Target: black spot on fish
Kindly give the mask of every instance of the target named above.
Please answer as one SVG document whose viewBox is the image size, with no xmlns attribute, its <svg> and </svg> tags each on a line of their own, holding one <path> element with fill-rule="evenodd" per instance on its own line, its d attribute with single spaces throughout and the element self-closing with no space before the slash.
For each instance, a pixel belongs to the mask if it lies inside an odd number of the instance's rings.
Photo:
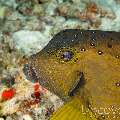
<svg viewBox="0 0 120 120">
<path fill-rule="evenodd" d="M 86 51 L 85 47 L 84 47 L 80 49 L 82 52 Z"/>
<path fill-rule="evenodd" d="M 91 41 L 90 46 L 95 47 L 95 43 L 93 41 L 92 43 Z"/>
<path fill-rule="evenodd" d="M 78 61 L 78 58 L 77 58 L 73 61 L 76 62 Z"/>
<path fill-rule="evenodd" d="M 102 51 L 98 50 L 98 55 L 102 55 L 104 53 Z"/>
<path fill-rule="evenodd" d="M 120 81 L 118 82 L 117 83 L 116 81 L 115 86 L 120 87 Z"/>
<path fill-rule="evenodd" d="M 118 54 L 117 56 L 115 57 L 119 59 L 120 57 Z"/>
</svg>

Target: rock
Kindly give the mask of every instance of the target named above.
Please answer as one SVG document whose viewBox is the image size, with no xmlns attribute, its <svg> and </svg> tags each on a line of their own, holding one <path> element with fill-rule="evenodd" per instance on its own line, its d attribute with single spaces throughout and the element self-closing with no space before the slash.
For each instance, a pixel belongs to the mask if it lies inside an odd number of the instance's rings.
<svg viewBox="0 0 120 120">
<path fill-rule="evenodd" d="M 43 16 L 44 14 L 44 10 L 42 6 L 42 5 L 37 4 L 37 5 L 34 6 L 33 11 L 34 14 L 39 16 Z"/>
<path fill-rule="evenodd" d="M 45 13 L 50 16 L 55 15 L 55 9 L 57 8 L 57 4 L 55 2 L 51 2 L 51 3 L 45 5 L 47 6 L 45 10 Z"/>
<path fill-rule="evenodd" d="M 15 45 L 15 47 L 21 51 L 22 53 L 23 54 L 29 56 L 38 52 L 44 47 L 46 46 L 50 39 L 49 37 L 44 35 L 45 34 L 38 31 L 34 31 L 22 30 L 21 31 L 15 32 L 13 35 L 13 41 Z"/>
<path fill-rule="evenodd" d="M 33 120 L 33 119 L 30 115 L 26 114 L 22 116 L 19 120 Z"/>
<path fill-rule="evenodd" d="M 8 8 L 4 6 L 0 6 L 0 19 L 4 19 L 7 9 Z"/>
<path fill-rule="evenodd" d="M 0 118 L 0 120 L 5 120 L 2 118 Z"/>
</svg>

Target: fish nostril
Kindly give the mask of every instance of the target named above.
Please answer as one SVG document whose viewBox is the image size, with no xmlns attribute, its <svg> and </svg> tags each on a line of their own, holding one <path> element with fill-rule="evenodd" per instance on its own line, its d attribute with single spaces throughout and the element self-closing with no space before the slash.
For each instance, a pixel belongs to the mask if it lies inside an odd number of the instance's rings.
<svg viewBox="0 0 120 120">
<path fill-rule="evenodd" d="M 27 79 L 34 83 L 37 82 L 38 82 L 38 78 L 34 69 L 31 65 L 27 64 L 25 64 L 23 68 L 23 73 L 25 74 L 26 78 Z"/>
</svg>

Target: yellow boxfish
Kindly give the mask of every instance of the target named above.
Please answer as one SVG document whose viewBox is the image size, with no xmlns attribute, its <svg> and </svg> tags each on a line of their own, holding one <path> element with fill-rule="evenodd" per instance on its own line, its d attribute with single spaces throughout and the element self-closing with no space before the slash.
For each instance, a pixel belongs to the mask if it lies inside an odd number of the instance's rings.
<svg viewBox="0 0 120 120">
<path fill-rule="evenodd" d="M 33 55 L 28 59 L 28 63 L 24 66 L 23 70 L 25 74 L 29 79 L 33 80 L 38 80 L 41 85 L 45 87 L 49 90 L 57 95 L 65 101 L 65 104 L 56 112 L 51 116 L 50 120 L 120 120 L 120 32 L 105 31 L 95 30 L 88 30 L 70 29 L 66 29 L 56 34 L 48 44 L 38 53 Z"/>
</svg>

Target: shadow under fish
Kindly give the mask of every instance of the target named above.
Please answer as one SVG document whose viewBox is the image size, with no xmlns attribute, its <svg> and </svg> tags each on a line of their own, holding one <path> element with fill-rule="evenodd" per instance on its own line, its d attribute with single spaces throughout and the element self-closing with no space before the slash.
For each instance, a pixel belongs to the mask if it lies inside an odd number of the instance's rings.
<svg viewBox="0 0 120 120">
<path fill-rule="evenodd" d="M 120 84 L 119 86 L 120 80 L 120 34 L 119 32 L 92 30 L 66 29 L 62 31 L 55 35 L 51 41 L 47 44 L 45 48 L 38 53 L 33 55 L 29 58 L 28 63 L 24 66 L 23 70 L 28 79 L 37 81 L 38 80 L 41 85 L 45 87 L 52 92 L 56 94 L 60 97 L 66 102 L 64 106 L 57 111 L 51 118 L 51 120 L 84 120 L 119 120 L 120 118 Z M 84 111 L 82 110 L 84 105 Z"/>
</svg>

